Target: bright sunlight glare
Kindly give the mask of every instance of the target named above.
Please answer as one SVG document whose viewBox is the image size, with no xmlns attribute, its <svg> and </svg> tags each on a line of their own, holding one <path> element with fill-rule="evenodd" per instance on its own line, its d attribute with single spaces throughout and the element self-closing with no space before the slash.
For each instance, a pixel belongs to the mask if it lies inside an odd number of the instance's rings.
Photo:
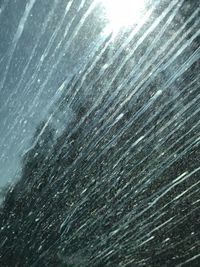
<svg viewBox="0 0 200 267">
<path fill-rule="evenodd" d="M 145 0 L 100 0 L 103 5 L 105 9 L 107 19 L 108 19 L 110 24 L 110 28 L 115 32 L 119 31 L 120 29 L 129 27 L 134 24 L 137 24 L 137 21 L 140 20 L 141 15 L 145 8 Z"/>
</svg>

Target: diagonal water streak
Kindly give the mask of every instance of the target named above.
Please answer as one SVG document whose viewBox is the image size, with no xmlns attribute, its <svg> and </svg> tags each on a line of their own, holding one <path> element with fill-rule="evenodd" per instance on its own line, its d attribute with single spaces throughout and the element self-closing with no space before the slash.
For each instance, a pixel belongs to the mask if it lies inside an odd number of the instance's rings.
<svg viewBox="0 0 200 267">
<path fill-rule="evenodd" d="M 129 199 L 129 196 L 126 195 L 128 194 L 124 194 L 123 197 L 123 199 Z M 114 209 L 114 206 L 112 206 L 111 209 Z M 98 189 L 96 188 L 93 190 L 95 191 Z M 120 205 L 116 202 L 115 202 L 115 204 Z M 122 207 L 124 205 L 122 202 Z M 154 196 L 151 197 L 151 198 L 152 199 Z M 117 207 L 121 208 L 119 206 Z M 103 208 L 105 208 L 104 206 Z M 128 214 L 127 216 L 129 216 Z M 188 141 L 188 143 L 189 143 L 189 142 Z M 159 174 L 158 173 L 158 175 L 159 175 Z M 113 186 L 114 186 L 114 185 L 113 184 Z M 147 200 L 148 202 L 148 199 Z M 100 213 L 100 210 L 99 211 Z"/>
<path fill-rule="evenodd" d="M 127 129 L 127 125 L 122 128 L 120 129 L 120 133 L 118 133 L 118 135 L 110 140 L 102 149 L 102 151 L 98 156 L 93 162 L 90 166 L 91 166 L 95 163 L 97 159 L 101 157 L 102 153 L 106 153 L 104 152 L 109 150 L 108 149 L 113 145 L 111 144 L 117 140 L 115 139 L 119 139 L 123 133 L 125 128 Z M 159 92 L 150 100 L 148 105 L 146 104 L 144 108 L 140 110 L 136 117 L 136 114 L 129 123 L 130 124 L 132 124 L 138 117 L 139 116 L 145 112 L 149 106 L 153 104 L 155 100 L 159 97 L 161 92 L 157 91 Z M 177 71 L 178 75 L 179 76 L 175 75 L 177 76 L 172 80 L 171 78 L 165 83 L 165 87 L 162 89 L 165 90 L 171 85 L 172 81 L 177 79 L 177 77 L 178 77 L 186 71 L 185 67 L 183 66 Z M 197 52 L 188 59 L 187 68 L 189 68 L 189 66 L 193 64 L 193 62 L 197 60 L 200 56 L 200 49 L 197 49 Z M 76 159 L 72 165 L 72 167 L 74 163 L 75 165 L 77 161 L 81 156 L 80 157 Z M 196 102 L 199 99 L 195 99 Z M 197 53 L 198 57 L 196 57 L 196 55 Z M 108 128 L 107 133 L 109 130 Z M 97 145 L 96 143 L 95 146 Z"/>
<path fill-rule="evenodd" d="M 171 259 L 172 265 L 185 261 L 198 254 L 198 233 L 196 220 L 199 209 L 199 178 L 200 169 L 198 160 L 200 140 L 199 106 L 200 102 L 198 64 L 200 53 L 198 42 L 199 6 L 192 14 L 193 8 L 186 10 L 190 6 L 186 0 L 179 10 L 177 3 L 153 31 L 139 44 L 140 38 L 170 4 L 164 0 L 159 9 L 158 16 L 151 19 L 141 29 L 131 40 L 129 31 L 118 36 L 120 40 L 115 39 L 116 43 L 112 43 L 109 37 L 96 45 L 94 54 L 87 53 L 88 57 L 73 74 L 63 77 L 63 68 L 52 72 L 56 79 L 61 77 L 56 91 L 48 100 L 45 112 L 45 124 L 35 135 L 36 141 L 30 149 L 26 166 L 22 167 L 22 179 L 11 192 L 14 197 L 14 209 L 5 210 L 2 233 L 4 237 L 0 243 L 1 250 L 6 258 L 8 253 L 18 252 L 23 258 L 27 251 L 26 245 L 20 243 L 21 239 L 26 241 L 31 249 L 30 256 L 23 260 L 33 266 L 46 266 L 49 261 L 53 260 L 68 264 L 80 255 L 81 264 L 85 266 L 154 266 L 159 262 L 165 265 L 165 259 L 180 253 L 180 259 Z M 49 70 L 48 64 L 56 60 L 64 46 L 64 40 L 58 36 L 54 40 L 51 48 L 37 75 L 40 77 Z M 66 126 L 59 136 L 52 137 L 53 144 L 42 147 L 38 157 L 36 142 L 39 146 L 48 134 L 48 129 L 58 125 L 58 119 Z M 16 117 L 16 131 L 20 130 L 21 116 L 26 117 L 26 109 L 22 106 Z M 13 131 L 8 127 L 10 142 L 17 140 Z M 120 43 L 124 37 L 129 41 L 122 51 Z M 37 80 L 24 90 L 27 97 Z M 76 1 L 73 6 L 79 3 L 86 11 L 85 1 Z M 47 80 L 51 87 L 54 83 L 54 77 Z M 20 266 L 21 257 L 13 262 Z M 68 122 L 68 116 L 73 112 L 73 119 Z M 43 97 L 48 94 L 45 85 Z M 32 64 L 28 68 L 27 74 L 31 72 Z M 36 103 L 35 108 L 40 108 L 41 103 Z M 40 88 L 36 83 L 36 95 Z M 77 40 L 71 40 L 75 45 Z M 191 226 L 190 219 L 195 224 Z M 55 56 L 50 55 L 51 50 Z M 131 53 L 132 47 L 135 52 Z"/>
<path fill-rule="evenodd" d="M 145 134 L 142 133 L 147 126 L 154 121 L 159 114 L 162 114 L 163 110 L 170 105 L 170 103 L 180 99 L 182 102 L 187 100 L 187 99 L 193 92 L 194 91 L 200 87 L 197 84 L 195 89 L 195 86 L 192 91 L 191 91 L 187 90 L 190 88 L 190 86 L 186 86 L 185 89 L 180 92 L 176 92 L 171 99 L 164 103 L 164 105 L 159 108 L 154 115 L 149 118 L 137 131 L 133 137 L 133 138 L 128 139 L 125 143 L 125 145 L 128 145 L 130 142 L 130 147 L 125 151 L 123 151 L 123 149 L 124 147 L 119 148 L 118 152 L 116 152 L 120 155 L 121 154 L 120 158 L 118 160 L 115 165 L 116 166 L 125 158 L 126 158 L 129 153 L 130 155 L 131 150 L 143 139 L 148 137 L 148 135 L 154 131 L 154 126 L 149 129 L 149 130 L 145 132 Z M 170 110 L 169 107 L 167 111 L 162 117 L 162 118 L 157 121 L 156 124 L 158 126 L 164 122 L 165 120 L 172 112 L 176 111 L 177 106 L 173 106 Z M 188 93 L 184 98 L 181 98 L 181 93 L 183 94 L 185 90 L 186 90 L 190 91 Z M 135 136 L 142 136 L 135 142 L 134 143 L 135 138 Z M 167 125 L 161 129 L 163 130 L 170 125 L 168 124 L 165 124 Z M 192 81 L 190 85 L 192 85 L 195 81 L 196 80 Z M 183 112 L 179 113 L 182 114 L 182 113 Z"/>
<path fill-rule="evenodd" d="M 29 1 L 26 5 L 24 13 L 21 19 L 20 20 L 17 30 L 13 38 L 13 40 L 10 48 L 9 49 L 8 54 L 8 58 L 7 63 L 5 67 L 5 71 L 4 72 L 3 77 L 0 84 L 0 93 L 4 87 L 7 76 L 10 66 L 13 56 L 14 53 L 17 46 L 18 42 L 19 41 L 24 30 L 25 24 L 34 5 L 36 1 L 37 0 L 29 0 Z"/>
<path fill-rule="evenodd" d="M 198 99 L 197 98 L 197 100 L 198 100 Z"/>
<path fill-rule="evenodd" d="M 74 0 L 70 0 L 67 5 L 62 16 L 58 26 L 57 26 L 55 30 L 51 36 L 47 46 L 44 51 L 41 57 L 39 62 L 36 66 L 36 69 L 31 77 L 31 78 L 24 89 L 28 93 L 31 87 L 37 80 L 39 74 L 43 65 L 44 61 L 47 57 L 54 43 L 54 42 L 58 36 L 60 30 L 64 24 L 64 23 L 72 5 Z M 48 60 L 49 61 L 55 55 L 55 51 L 60 47 L 60 41 L 56 48 L 53 55 L 52 54 Z M 73 20 L 73 19 L 72 19 L 69 24 L 68 26 L 69 28 L 71 24 Z"/>
<path fill-rule="evenodd" d="M 195 115 L 197 114 L 192 114 L 190 117 L 194 116 Z M 133 172 L 133 170 L 129 171 L 132 172 Z M 189 130 L 192 131 L 194 129 Z M 193 128 L 196 127 L 195 125 Z M 176 141 L 179 142 L 179 140 Z M 184 121 L 183 124 L 185 123 Z M 166 139 L 168 138 L 167 136 Z M 97 189 L 96 187 L 95 190 Z M 196 113 L 196 112 L 195 111 L 195 113 Z M 181 138 L 182 138 L 182 137 L 181 136 Z M 174 144 L 173 143 L 173 145 L 174 145 Z M 150 164 L 151 166 L 151 163 Z M 113 184 L 113 186 L 114 186 L 114 185 Z M 126 197 L 126 196 L 125 195 L 125 197 Z"/>
<path fill-rule="evenodd" d="M 63 16 L 59 25 L 55 31 L 54 30 L 52 37 L 51 35 L 49 43 L 45 50 L 42 56 L 42 58 L 43 60 L 40 60 L 39 64 L 37 64 L 35 72 L 33 74 L 27 83 L 24 89 L 23 88 L 23 92 L 27 92 L 27 94 L 29 94 L 31 87 L 33 84 L 33 83 L 37 81 L 37 76 L 40 72 L 42 67 L 44 59 L 48 54 L 52 46 L 54 41 L 58 34 L 59 29 L 61 28 L 65 20 L 66 16 L 67 15 L 74 0 L 70 0 L 67 5 Z M 24 115 L 25 113 L 27 117 L 27 112 L 24 106 L 22 106 L 19 111 L 14 122 L 7 133 L 4 139 L 5 140 L 12 132 L 15 128 L 18 123 L 18 122 Z M 8 117 L 7 118 L 8 120 Z"/>
<path fill-rule="evenodd" d="M 97 0 L 95 0 L 89 7 L 79 22 L 75 27 L 73 30 L 72 34 L 70 36 L 66 41 L 65 47 L 63 49 L 59 55 L 56 61 L 49 72 L 45 80 L 41 86 L 36 96 L 33 101 L 33 102 L 28 111 L 29 112 L 31 112 L 35 106 L 42 93 L 46 86 L 49 80 L 52 76 L 55 70 L 57 69 L 58 65 L 63 57 L 63 53 L 64 55 L 68 49 L 72 43 L 72 42 L 79 32 L 83 25 L 86 20 L 94 9 L 95 9 Z M 69 24 L 65 34 L 66 36 L 69 31 L 71 24 Z M 75 18 L 76 17 L 74 17 L 71 22 L 72 23 Z"/>
<path fill-rule="evenodd" d="M 19 92 L 19 89 L 21 89 L 22 84 L 29 68 L 31 63 L 34 58 L 36 52 L 38 48 L 39 43 L 41 39 L 45 33 L 48 25 L 49 23 L 52 19 L 54 15 L 54 13 L 58 3 L 61 0 L 55 0 L 51 9 L 47 15 L 45 20 L 42 26 L 40 33 L 37 37 L 37 39 L 30 56 L 28 61 L 24 68 L 19 81 L 14 91 L 10 94 L 8 98 L 5 102 L 0 109 L 0 112 L 7 106 L 9 102 L 13 101 L 13 97 L 16 97 Z"/>
<path fill-rule="evenodd" d="M 88 116 L 89 115 L 89 111 L 83 119 L 82 119 L 84 122 L 84 118 Z M 105 119 L 105 115 L 104 115 L 101 120 L 101 121 Z M 119 90 L 125 86 L 123 85 L 121 85 Z M 96 105 L 98 105 L 100 103 L 98 102 Z M 131 76 L 132 78 L 132 74 L 131 72 Z M 109 87 L 108 86 L 108 88 L 109 88 Z M 132 94 L 133 94 L 133 93 L 132 92 Z M 102 98 L 102 97 L 101 96 L 101 98 Z M 100 101 L 100 100 L 99 99 L 99 101 Z"/>
<path fill-rule="evenodd" d="M 181 30 L 183 29 L 185 25 L 184 24 Z M 162 63 L 162 60 L 159 65 L 159 67 Z M 151 60 L 150 64 L 154 63 L 152 62 Z M 189 24 L 190 20 L 190 18 L 188 21 Z M 172 41 L 173 41 L 174 37 L 172 40 L 169 41 Z M 106 118 L 104 116 L 104 118 L 102 120 Z M 122 85 L 121 87 L 123 87 Z M 198 11 L 199 11 L 199 10 L 198 9 Z M 172 42 L 170 42 L 170 43 L 171 43 Z M 163 50 L 164 50 L 164 49 L 163 48 Z M 170 51 L 169 50 L 169 52 L 170 52 Z M 168 54 L 169 54 L 169 53 L 168 52 Z M 158 69 L 158 66 L 157 67 Z M 134 71 L 134 73 L 135 73 L 135 72 Z M 132 76 L 132 75 L 131 74 L 131 76 Z M 145 88 L 144 87 L 144 89 L 145 89 Z M 109 102 L 109 104 L 110 104 L 110 103 Z"/>
<path fill-rule="evenodd" d="M 145 15 L 138 24 L 135 29 L 134 29 L 126 40 L 120 48 L 119 46 L 119 48 L 112 58 L 106 62 L 102 68 L 101 69 L 97 78 L 92 81 L 89 84 L 85 90 L 89 91 L 96 82 L 104 75 L 105 75 L 105 72 L 109 65 L 113 64 L 116 59 L 120 56 L 124 49 L 128 46 L 130 42 L 140 29 L 145 23 L 152 13 L 155 7 L 152 7 Z M 82 85 L 81 83 L 80 85 L 76 90 L 77 93 L 80 89 Z M 88 74 L 90 72 L 94 69 L 92 68 L 91 67 L 89 72 L 88 70 Z M 71 104 L 75 97 L 74 95 L 74 97 L 69 104 L 69 105 Z"/>
<path fill-rule="evenodd" d="M 127 218 L 127 222 L 122 224 L 124 229 L 127 225 L 131 223 L 131 221 L 137 221 L 135 220 L 139 218 L 137 217 L 141 217 L 141 215 L 142 215 L 150 209 L 155 203 L 151 205 L 151 202 L 146 208 L 142 209 L 142 211 L 136 214 L 135 210 L 134 213 L 133 211 L 134 215 L 133 217 L 132 215 L 132 220 L 130 220 L 130 216 L 131 212 L 125 217 L 129 217 Z M 182 182 L 186 179 L 187 179 L 192 175 L 196 173 L 200 170 L 200 166 L 199 168 L 197 168 L 190 173 L 185 175 L 184 173 L 183 179 L 181 175 L 175 180 L 179 180 L 178 182 L 171 185 L 170 186 L 166 191 L 167 193 L 167 191 L 172 189 L 178 184 Z M 123 235 L 121 236 L 120 237 L 116 239 L 116 241 L 113 245 L 113 246 L 119 242 L 125 237 Z M 118 221 L 118 224 L 122 223 L 122 221 Z M 125 221 L 125 218 L 123 218 L 123 221 Z M 181 180 L 180 178 L 181 178 L 182 178 Z M 163 195 L 164 197 L 164 194 Z M 162 210 L 162 207 L 161 208 Z"/>
<path fill-rule="evenodd" d="M 142 21 L 141 19 L 141 24 L 140 22 L 136 28 L 138 31 L 139 29 L 145 22 L 152 12 L 153 10 L 153 8 L 149 10 Z M 133 33 L 131 34 L 132 38 L 134 36 L 136 32 L 134 30 Z M 103 75 L 105 71 L 103 70 L 101 74 Z M 95 7 L 95 2 L 93 4 Z M 130 37 L 128 41 L 129 43 L 130 39 Z M 121 50 L 120 48 L 120 52 L 121 54 Z M 95 79 L 97 80 L 100 78 Z M 94 8 L 93 6 L 92 8 Z M 104 67 L 103 69 L 105 69 Z"/>
<path fill-rule="evenodd" d="M 150 74 L 146 76 L 147 77 L 140 82 L 142 83 L 139 83 L 130 95 L 121 103 L 119 108 L 117 110 L 116 108 L 117 104 L 115 102 L 115 106 L 114 109 L 116 110 L 114 114 L 112 114 L 112 115 L 108 121 L 112 121 L 112 119 L 121 111 L 119 111 L 132 97 L 138 90 L 147 79 L 152 76 L 151 73 Z M 199 56 L 199 49 L 197 49 L 194 56 L 191 57 L 185 65 L 189 64 L 185 70 L 183 66 L 180 71 L 176 74 L 176 77 L 169 79 L 168 84 L 168 86 L 166 83 L 166 87 L 168 87 L 174 80 L 188 69 L 194 62 L 198 60 Z M 144 86 L 142 91 L 139 91 L 140 95 L 141 94 L 143 90 L 144 91 L 146 87 L 145 88 Z M 195 37 L 199 35 L 199 33 L 197 33 Z M 103 120 L 104 119 L 105 121 L 105 117 L 101 119 Z M 134 81 L 133 83 L 134 85 L 136 81 Z M 160 62 L 159 66 L 161 64 Z M 155 72 L 154 75 L 155 77 Z M 121 86 L 122 87 L 125 85 Z M 193 37 L 192 39 L 194 39 Z M 197 53 L 197 57 L 196 55 Z M 130 87 L 131 89 L 131 86 Z"/>
<path fill-rule="evenodd" d="M 100 104 L 100 102 L 103 98 L 105 94 L 105 93 L 99 97 L 98 101 L 96 101 L 94 107 L 93 105 L 92 109 L 89 110 L 85 116 L 81 119 L 79 123 L 75 128 L 75 129 L 72 130 L 70 134 L 71 134 L 84 122 L 85 118 L 87 118 L 90 114 L 93 109 Z M 174 4 L 175 6 L 176 2 L 175 0 L 170 7 L 167 8 L 167 12 L 166 9 L 161 16 L 162 17 L 166 15 L 164 14 L 167 14 L 172 8 Z M 158 21 L 160 21 L 160 17 L 156 20 L 156 24 L 155 22 L 153 27 L 151 27 L 151 31 L 148 30 L 146 34 L 147 36 L 156 26 L 157 24 L 158 26 Z M 140 38 L 139 43 L 141 43 L 141 39 Z M 102 71 L 102 75 L 104 72 L 105 71 Z"/>
</svg>

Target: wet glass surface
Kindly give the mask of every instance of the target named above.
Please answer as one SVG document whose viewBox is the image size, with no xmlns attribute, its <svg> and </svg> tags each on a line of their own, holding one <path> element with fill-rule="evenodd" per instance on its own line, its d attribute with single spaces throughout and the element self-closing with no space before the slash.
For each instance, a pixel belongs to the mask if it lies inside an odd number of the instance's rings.
<svg viewBox="0 0 200 267">
<path fill-rule="evenodd" d="M 91 266 L 197 266 L 200 259 L 199 218 L 200 136 L 200 1 L 174 0 L 133 1 L 129 0 L 57 0 L 45 1 L 39 0 L 17 1 L 5 0 L 0 2 L 0 189 L 0 267 L 23 266 Z"/>
</svg>

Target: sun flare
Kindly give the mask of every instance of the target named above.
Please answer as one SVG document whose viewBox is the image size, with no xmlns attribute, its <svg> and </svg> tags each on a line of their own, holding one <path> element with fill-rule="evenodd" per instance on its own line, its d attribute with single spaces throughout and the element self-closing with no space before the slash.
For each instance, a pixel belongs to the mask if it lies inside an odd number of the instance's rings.
<svg viewBox="0 0 200 267">
<path fill-rule="evenodd" d="M 106 16 L 109 21 L 109 25 L 111 29 L 115 32 L 120 30 L 120 29 L 129 27 L 132 25 L 137 23 L 137 22 L 141 17 L 142 12 L 144 11 L 145 5 L 145 0 L 100 0 L 102 4 L 105 9 Z"/>
</svg>

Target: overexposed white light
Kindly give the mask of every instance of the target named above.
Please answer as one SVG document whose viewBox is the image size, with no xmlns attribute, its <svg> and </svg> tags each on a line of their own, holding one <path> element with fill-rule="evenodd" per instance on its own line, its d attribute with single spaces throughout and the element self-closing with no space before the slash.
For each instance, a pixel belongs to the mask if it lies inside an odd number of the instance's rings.
<svg viewBox="0 0 200 267">
<path fill-rule="evenodd" d="M 119 31 L 120 29 L 129 27 L 134 24 L 137 24 L 137 21 L 140 20 L 143 10 L 144 12 L 145 6 L 145 0 L 100 0 L 105 9 L 106 16 L 109 21 L 109 25 L 112 31 L 115 32 Z"/>
</svg>

